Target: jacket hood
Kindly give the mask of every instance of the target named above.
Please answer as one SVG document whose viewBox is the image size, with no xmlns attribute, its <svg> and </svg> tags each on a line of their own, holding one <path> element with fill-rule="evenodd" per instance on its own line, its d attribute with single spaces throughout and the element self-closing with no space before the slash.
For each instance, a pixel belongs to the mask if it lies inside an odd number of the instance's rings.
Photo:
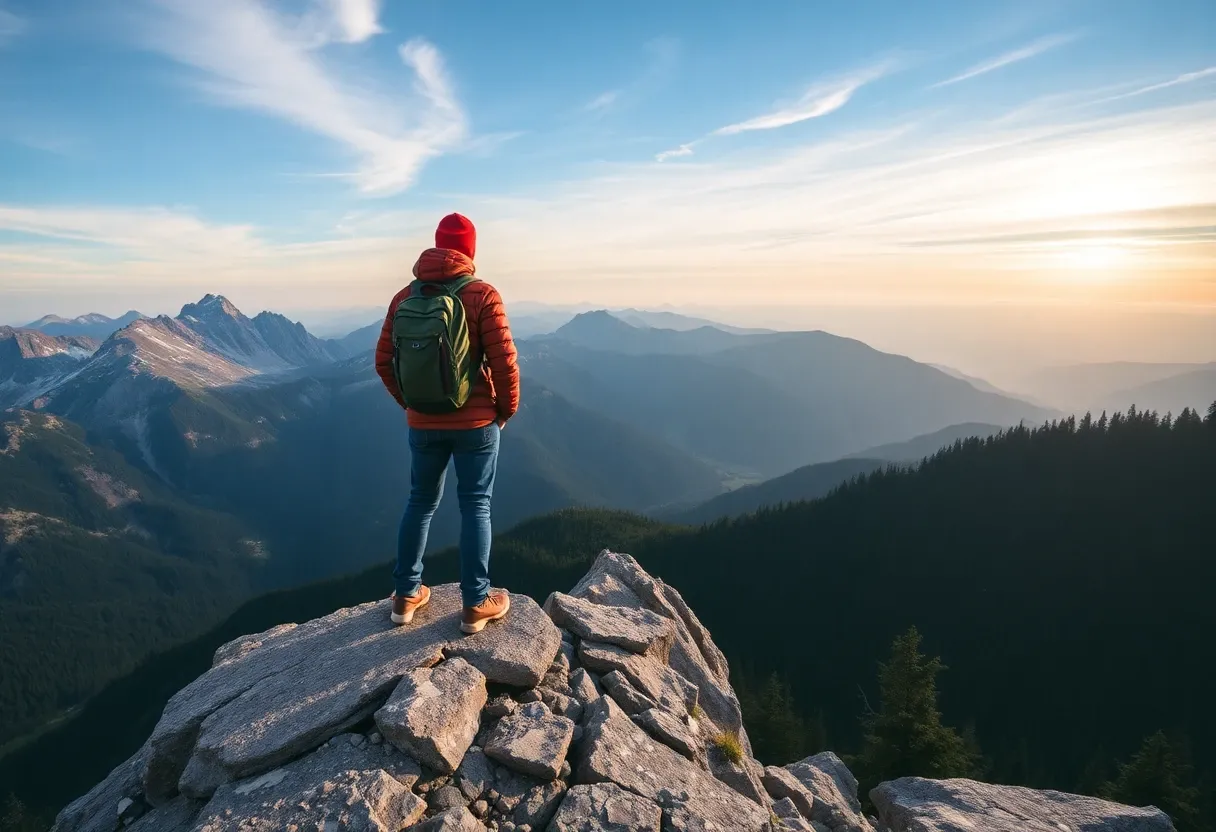
<svg viewBox="0 0 1216 832">
<path fill-rule="evenodd" d="M 413 275 L 418 279 L 424 281 L 442 281 L 465 275 L 474 275 L 476 270 L 473 260 L 462 253 L 453 249 L 431 248 L 422 253 L 413 268 Z"/>
</svg>

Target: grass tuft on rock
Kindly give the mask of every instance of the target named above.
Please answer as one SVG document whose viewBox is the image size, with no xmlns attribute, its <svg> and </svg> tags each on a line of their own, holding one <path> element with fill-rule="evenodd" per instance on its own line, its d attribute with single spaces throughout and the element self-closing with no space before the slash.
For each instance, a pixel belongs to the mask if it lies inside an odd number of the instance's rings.
<svg viewBox="0 0 1216 832">
<path fill-rule="evenodd" d="M 714 737 L 711 741 L 712 745 L 721 753 L 723 757 L 733 764 L 737 765 L 741 763 L 743 759 L 743 747 L 737 735 L 729 732 L 724 732 Z"/>
</svg>

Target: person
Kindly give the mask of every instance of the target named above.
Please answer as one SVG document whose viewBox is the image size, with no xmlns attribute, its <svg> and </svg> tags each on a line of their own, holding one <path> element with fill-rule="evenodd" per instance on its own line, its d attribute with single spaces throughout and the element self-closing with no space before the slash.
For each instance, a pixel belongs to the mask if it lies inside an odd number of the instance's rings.
<svg viewBox="0 0 1216 832">
<path fill-rule="evenodd" d="M 430 589 L 421 583 L 424 556 L 431 519 L 439 504 L 449 460 L 454 460 L 461 521 L 459 544 L 462 604 L 461 630 L 467 634 L 480 632 L 488 622 L 505 618 L 510 606 L 509 593 L 490 590 L 489 569 L 491 542 L 491 500 L 495 479 L 501 431 L 519 408 L 520 390 L 517 355 L 501 295 L 490 283 L 475 279 L 476 230 L 472 222 L 458 213 L 444 217 L 435 231 L 435 247 L 423 251 L 412 270 L 417 280 L 397 293 L 389 307 L 374 355 L 377 372 L 391 396 L 406 409 L 411 453 L 411 492 L 400 523 L 391 621 L 399 626 L 411 622 L 416 611 L 429 603 Z M 406 401 L 395 369 L 398 346 L 393 336 L 399 306 L 417 290 L 423 298 L 451 293 L 462 306 L 467 335 L 471 387 L 467 388 L 467 400 L 447 412 L 423 412 Z M 402 375 L 407 387 L 414 380 Z"/>
</svg>

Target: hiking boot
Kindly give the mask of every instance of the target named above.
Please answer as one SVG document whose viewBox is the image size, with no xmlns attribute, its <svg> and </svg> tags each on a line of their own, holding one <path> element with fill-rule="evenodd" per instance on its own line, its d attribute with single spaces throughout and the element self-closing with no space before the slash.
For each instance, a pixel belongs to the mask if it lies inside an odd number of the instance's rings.
<svg viewBox="0 0 1216 832">
<path fill-rule="evenodd" d="M 394 592 L 392 597 L 393 605 L 391 620 L 395 625 L 403 625 L 411 622 L 416 611 L 426 605 L 430 599 L 430 589 L 423 584 L 415 595 L 398 597 Z"/>
<path fill-rule="evenodd" d="M 509 594 L 502 591 L 491 591 L 481 603 L 472 607 L 464 606 L 462 614 L 461 631 L 466 634 L 475 634 L 481 632 L 488 622 L 504 618 L 508 613 L 510 606 Z"/>
</svg>

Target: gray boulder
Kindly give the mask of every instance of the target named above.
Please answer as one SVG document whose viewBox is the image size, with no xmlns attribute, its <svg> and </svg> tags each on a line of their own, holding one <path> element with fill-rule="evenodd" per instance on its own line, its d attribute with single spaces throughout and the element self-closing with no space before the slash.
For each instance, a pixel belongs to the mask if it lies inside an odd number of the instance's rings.
<svg viewBox="0 0 1216 832">
<path fill-rule="evenodd" d="M 744 728 L 739 704 L 729 680 L 729 669 L 725 658 L 697 617 L 676 590 L 646 573 L 633 557 L 606 551 L 601 553 L 583 579 L 570 591 L 569 595 L 606 605 L 648 609 L 675 622 L 676 631 L 668 664 L 671 669 L 697 688 L 699 704 L 712 725 L 705 733 L 729 732 L 739 737 L 746 752 L 751 755 L 751 747 Z"/>
<path fill-rule="evenodd" d="M 566 629 L 583 639 L 617 645 L 634 653 L 647 654 L 665 662 L 669 657 L 675 634 L 675 621 L 644 608 L 628 606 L 610 606 L 555 592 L 550 595 L 543 607 L 557 625 Z"/>
<path fill-rule="evenodd" d="M 634 721 L 653 737 L 667 745 L 691 760 L 696 760 L 702 750 L 702 745 L 693 728 L 668 712 L 657 708 L 651 708 L 634 717 Z"/>
<path fill-rule="evenodd" d="M 468 801 L 474 801 L 481 797 L 494 786 L 494 776 L 490 762 L 481 748 L 471 747 L 466 753 L 456 772 L 455 780 L 458 786 Z"/>
<path fill-rule="evenodd" d="M 542 785 L 545 781 L 514 771 L 501 765 L 496 772 L 495 785 L 496 797 L 494 801 L 495 809 L 504 814 L 512 814 L 536 786 Z"/>
<path fill-rule="evenodd" d="M 578 656 L 587 669 L 605 674 L 618 670 L 630 684 L 654 702 L 672 711 L 690 711 L 698 705 L 698 688 L 665 664 L 650 657 L 639 656 L 615 645 L 586 641 L 581 641 Z"/>
<path fill-rule="evenodd" d="M 305 752 L 377 711 L 407 671 L 436 664 L 445 657 L 462 657 L 491 681 L 514 685 L 535 685 L 542 677 L 561 638 L 556 628 L 531 598 L 513 594 L 511 614 L 475 636 L 462 637 L 459 631 L 461 600 L 457 585 L 435 586 L 430 604 L 419 611 L 412 625 L 395 628 L 388 619 L 388 600 L 343 610 L 297 627 L 282 627 L 223 646 L 212 669 L 172 698 L 153 733 L 144 782 L 149 801 L 154 805 L 170 798 L 181 787 L 193 796 L 206 797 L 222 782 L 268 770 Z"/>
<path fill-rule="evenodd" d="M 518 706 L 516 702 L 511 697 L 506 694 L 499 694 L 489 701 L 485 707 L 485 715 L 496 718 L 508 715 L 514 712 Z"/>
<path fill-rule="evenodd" d="M 150 745 L 146 743 L 134 755 L 118 766 L 100 783 L 85 795 L 71 803 L 60 812 L 52 828 L 52 832 L 113 832 L 120 827 L 118 808 L 121 801 L 137 799 L 142 793 L 142 774 L 150 753 Z"/>
<path fill-rule="evenodd" d="M 581 784 L 611 782 L 661 805 L 683 824 L 710 824 L 719 829 L 759 832 L 767 828 L 769 817 L 767 809 L 745 798 L 675 751 L 652 739 L 629 719 L 610 698 L 600 699 L 591 709 L 574 776 L 574 781 Z"/>
<path fill-rule="evenodd" d="M 443 649 L 444 655 L 449 658 L 461 657 L 480 670 L 490 682 L 525 688 L 535 687 L 544 678 L 553 655 L 558 651 L 561 640 L 559 632 L 550 619 L 533 599 L 525 595 L 510 594 L 511 608 L 506 618 L 499 622 L 492 622 L 479 634 L 464 636 L 457 631 L 461 606 L 458 587 L 451 585 L 456 591 L 449 624 L 456 627 Z"/>
<path fill-rule="evenodd" d="M 659 832 L 662 814 L 659 806 L 612 783 L 597 783 L 588 785 L 578 785 L 569 789 L 548 828 L 549 832 Z"/>
<path fill-rule="evenodd" d="M 427 766 L 444 773 L 453 773 L 459 765 L 479 728 L 481 711 L 487 700 L 484 675 L 462 658 L 453 658 L 433 668 L 419 668 L 407 672 L 385 705 L 375 713 L 375 720 L 381 734 L 397 747 Z"/>
<path fill-rule="evenodd" d="M 960 829 L 973 829 L 988 832 L 1174 832 L 1174 827 L 1168 816 L 1156 808 L 1134 808 L 1091 797 L 1017 787 L 986 784 L 962 779 L 938 781 L 916 778 L 903 778 L 878 785 L 870 794 L 879 813 L 879 821 L 894 832 L 953 832 Z"/>
<path fill-rule="evenodd" d="M 546 780 L 553 780 L 558 777 L 567 754 L 573 734 L 573 722 L 566 718 L 548 713 L 544 706 L 532 703 L 513 715 L 502 718 L 495 727 L 486 742 L 484 750 L 487 756 L 519 772 Z M 542 710 L 541 715 L 530 709 L 535 706 Z"/>
<path fill-rule="evenodd" d="M 737 762 L 727 758 L 719 749 L 711 745 L 708 751 L 707 760 L 710 772 L 719 780 L 750 800 L 766 806 L 770 799 L 762 784 L 763 766 L 750 757 L 745 755 Z"/>
<path fill-rule="evenodd" d="M 464 797 L 460 789 L 451 785 L 445 785 L 431 792 L 427 801 L 429 809 L 434 812 L 443 812 L 455 808 L 465 808 L 468 802 Z"/>
<path fill-rule="evenodd" d="M 585 669 L 580 667 L 572 671 L 569 676 L 569 686 L 571 690 L 571 695 L 585 708 L 602 695 L 594 679 Z"/>
<path fill-rule="evenodd" d="M 387 612 L 387 601 L 343 609 L 301 625 L 281 625 L 260 634 L 248 635 L 222 646 L 216 651 L 211 669 L 172 696 L 149 740 L 150 750 L 143 777 L 147 799 L 154 805 L 168 801 L 177 793 L 179 779 L 190 755 L 203 720 L 247 691 L 262 680 L 290 670 L 321 655 L 374 635 L 386 628 L 378 613 L 381 607 Z"/>
<path fill-rule="evenodd" d="M 857 781 L 838 756 L 830 752 L 824 752 L 784 767 L 805 789 L 811 796 L 813 801 L 812 812 L 809 819 L 823 825 L 832 832 L 873 832 L 873 828 L 862 812 L 860 803 L 857 797 Z"/>
<path fill-rule="evenodd" d="M 601 681 L 608 693 L 625 712 L 631 715 L 638 714 L 648 710 L 654 710 L 659 707 L 653 699 L 637 690 L 619 670 L 615 670 L 603 676 Z"/>
<path fill-rule="evenodd" d="M 762 783 L 769 795 L 778 801 L 789 800 L 797 809 L 801 816 L 808 819 L 812 818 L 814 810 L 814 798 L 811 792 L 790 772 L 786 769 L 774 766 L 767 766 L 762 777 Z"/>
<path fill-rule="evenodd" d="M 410 827 L 411 832 L 484 832 L 485 827 L 466 809 L 462 806 L 447 810 L 420 824 Z"/>
<path fill-rule="evenodd" d="M 559 780 L 555 780 L 533 787 L 518 804 L 514 812 L 513 822 L 518 825 L 527 825 L 534 829 L 544 829 L 553 817 L 562 801 L 567 789 L 566 784 Z"/>
<path fill-rule="evenodd" d="M 576 723 L 581 717 L 584 708 L 581 703 L 573 697 L 547 689 L 540 689 L 543 703 L 555 714 L 567 717 Z"/>
<path fill-rule="evenodd" d="M 339 828 L 358 829 L 368 832 L 395 832 L 420 820 L 427 807 L 394 772 L 394 764 L 402 756 L 391 748 L 367 745 L 359 749 L 346 742 L 335 742 L 286 766 L 240 782 L 223 784 L 199 814 L 193 832 L 224 832 L 235 829 L 251 832 L 277 832 L 291 828 L 320 828 L 335 821 Z M 416 763 L 404 778 L 410 783 L 416 769 Z"/>
</svg>

